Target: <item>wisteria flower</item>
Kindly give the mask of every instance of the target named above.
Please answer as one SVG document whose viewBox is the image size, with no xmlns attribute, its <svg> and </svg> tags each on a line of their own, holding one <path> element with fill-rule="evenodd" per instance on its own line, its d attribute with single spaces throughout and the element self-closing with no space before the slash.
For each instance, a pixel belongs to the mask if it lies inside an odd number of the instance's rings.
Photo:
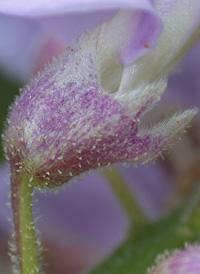
<svg viewBox="0 0 200 274">
<path fill-rule="evenodd" d="M 87 170 L 123 161 L 149 161 L 157 156 L 173 142 L 195 114 L 197 110 L 190 110 L 164 121 L 150 128 L 143 128 L 140 122 L 141 118 L 158 102 L 166 86 L 168 75 L 182 58 L 188 48 L 195 38 L 191 33 L 196 31 L 199 22 L 193 14 L 198 12 L 196 1 L 182 5 L 175 3 L 169 7 L 164 1 L 158 1 L 155 5 L 157 14 L 152 10 L 150 5 L 141 10 L 141 6 L 136 5 L 138 12 L 121 11 L 110 22 L 106 23 L 91 33 L 86 33 L 74 42 L 71 47 L 66 50 L 63 55 L 29 84 L 16 102 L 8 121 L 9 125 L 6 135 L 6 150 L 9 158 L 14 165 L 18 165 L 18 170 L 24 166 L 31 172 L 31 180 L 43 181 L 45 186 L 63 183 Z M 156 40 L 162 29 L 161 17 L 165 20 L 164 31 L 156 45 Z M 185 22 L 189 20 L 186 28 L 182 28 L 182 21 L 183 13 Z M 147 53 L 155 46 L 157 47 L 151 52 Z M 186 42 L 190 37 L 191 43 Z"/>
<path fill-rule="evenodd" d="M 140 1 L 133 1 L 132 11 L 121 11 L 110 21 L 90 32 L 86 32 L 72 43 L 63 54 L 35 78 L 31 82 L 21 93 L 20 97 L 16 100 L 9 115 L 7 131 L 4 140 L 6 153 L 11 164 L 12 175 L 11 180 L 13 208 L 14 212 L 17 248 L 15 253 L 23 259 L 18 260 L 18 266 L 24 274 L 29 272 L 38 273 L 37 256 L 34 252 L 35 242 L 28 241 L 34 236 L 31 216 L 25 207 L 29 204 L 33 186 L 48 187 L 55 187 L 88 170 L 124 161 L 148 162 L 161 154 L 163 150 L 176 141 L 179 135 L 187 125 L 196 112 L 196 109 L 186 111 L 181 114 L 175 114 L 171 119 L 167 119 L 153 126 L 144 127 L 141 120 L 153 107 L 159 100 L 166 87 L 168 76 L 180 62 L 199 36 L 199 6 L 197 1 L 170 1 Z M 24 223 L 25 218 L 29 223 L 28 228 Z M 29 194 L 23 199 L 19 198 L 25 194 Z M 35 268 L 30 268 L 30 264 L 35 264 Z M 31 253 L 31 262 L 29 258 Z"/>
</svg>

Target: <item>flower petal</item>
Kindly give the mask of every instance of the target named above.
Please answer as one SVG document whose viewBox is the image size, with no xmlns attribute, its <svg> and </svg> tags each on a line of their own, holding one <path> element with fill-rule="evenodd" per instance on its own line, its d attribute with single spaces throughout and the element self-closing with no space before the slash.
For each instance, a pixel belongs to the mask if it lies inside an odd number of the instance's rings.
<svg viewBox="0 0 200 274">
<path fill-rule="evenodd" d="M 9 183 L 8 185 L 9 179 L 9 175 L 8 177 L 9 170 L 8 166 L 0 164 L 0 178 L 1 182 L 0 199 L 0 229 L 7 231 L 8 230 L 8 226 L 9 224 L 7 218 L 12 216 L 12 213 L 11 208 L 9 208 L 5 205 L 9 202 L 8 195 L 10 188 Z"/>
<path fill-rule="evenodd" d="M 3 70 L 21 78 L 25 78 L 29 76 L 33 69 L 33 64 L 35 59 L 37 59 L 37 53 L 39 49 L 42 45 L 43 41 L 41 41 L 42 36 L 42 32 L 34 21 L 29 19 L 15 18 L 16 17 L 7 16 L 0 14 L 0 38 L 1 36 L 0 45 L 0 66 Z"/>
<path fill-rule="evenodd" d="M 155 11 L 151 5 L 147 5 L 145 6 L 136 4 L 134 11 L 121 11 L 110 21 L 106 23 L 99 28 L 98 41 L 98 50 L 102 50 L 102 54 L 98 53 L 103 57 L 109 59 L 114 58 L 114 63 L 118 59 L 119 64 L 125 66 L 131 64 L 136 59 L 150 51 L 156 46 L 158 37 L 161 33 L 162 29 L 162 23 L 160 19 L 156 14 Z M 106 52 L 106 56 L 104 56 L 104 52 Z"/>
<path fill-rule="evenodd" d="M 37 200 L 37 204 L 34 207 L 34 214 L 42 216 L 42 218 L 38 218 L 37 225 L 41 232 L 41 239 L 45 247 L 50 247 L 46 255 L 51 258 L 53 265 L 57 261 L 64 269 L 64 273 L 70 273 L 69 266 L 74 267 L 82 271 L 89 267 L 91 268 L 94 264 L 99 262 L 103 257 L 108 255 L 124 238 L 128 225 L 128 221 L 117 200 L 104 178 L 101 174 L 91 174 L 88 176 L 84 176 L 82 180 L 77 180 L 76 184 L 71 187 L 59 192 L 59 194 L 49 193 L 46 195 L 36 192 L 34 194 L 33 200 Z M 5 205 L 9 202 L 8 193 L 11 186 L 6 182 L 10 181 L 9 174 L 9 167 L 0 162 L 0 178 L 1 182 L 0 189 L 0 239 L 2 244 L 3 239 L 7 240 L 9 234 L 11 225 L 6 218 L 12 218 L 12 210 Z M 3 248 L 3 255 L 7 254 L 6 245 L 0 247 L 0 259 L 6 260 L 1 253 Z M 2 271 L 3 263 L 0 266 L 1 273 L 11 273 Z M 61 273 L 58 270 L 53 273 Z M 79 256 L 74 256 L 74 254 L 79 254 Z"/>
<path fill-rule="evenodd" d="M 75 13 L 69 13 L 67 12 L 64 14 L 44 16 L 35 18 L 34 19 L 40 27 L 47 35 L 55 37 L 58 39 L 67 43 L 67 45 L 71 44 L 75 38 L 82 34 L 86 30 L 91 30 L 104 23 L 112 19 L 114 15 L 118 12 L 114 9 L 110 9 L 108 10 L 102 10 L 83 12 L 78 11 Z"/>
<path fill-rule="evenodd" d="M 0 0 L 0 11 L 7 14 L 20 15 L 34 17 L 32 16 L 44 15 L 59 14 L 75 12 L 79 11 L 80 12 L 99 10 L 112 9 L 117 9 L 122 8 L 133 9 L 136 7 L 142 9 L 150 6 L 152 1 L 150 0 L 131 0 L 133 1 L 127 0 L 72 0 L 74 1 L 66 0 L 60 0 L 54 1 L 48 0 L 42 1 L 44 0 L 34 0 L 36 1 L 28 0 L 14 0 L 16 1 L 8 0 Z"/>
<path fill-rule="evenodd" d="M 91 244 L 96 252 L 100 252 L 102 256 L 111 251 L 124 237 L 128 225 L 128 221 L 124 213 L 121 209 L 117 199 L 116 199 L 106 181 L 102 175 L 97 173 L 95 173 L 83 177 L 83 179 L 78 181 L 69 188 L 65 189 L 65 191 L 61 191 L 57 196 L 50 192 L 45 198 L 43 194 L 36 193 L 35 197 L 39 200 L 39 205 L 40 211 L 43 216 L 41 220 L 38 224 L 42 231 L 46 231 L 50 234 L 51 232 L 62 231 L 63 235 L 68 233 L 76 235 Z"/>
<path fill-rule="evenodd" d="M 141 207 L 144 211 L 149 219 L 154 221 L 165 214 L 169 209 L 168 207 L 170 199 L 173 197 L 173 188 L 171 183 L 172 179 L 169 174 L 168 170 L 164 168 L 163 162 L 156 161 L 156 163 L 147 167 L 146 165 L 139 165 L 136 169 L 133 165 L 128 168 L 120 167 L 120 171 L 123 175 L 123 176 L 130 186 L 130 191 L 134 191 L 134 196 L 137 200 Z"/>
<path fill-rule="evenodd" d="M 200 80 L 199 76 L 200 66 L 200 40 L 188 55 L 181 64 L 178 70 L 170 77 L 168 85 L 166 94 L 164 95 L 165 99 L 164 100 L 165 104 L 172 105 L 174 106 L 179 104 L 184 107 L 189 107 L 192 105 L 196 105 L 200 100 Z"/>
<path fill-rule="evenodd" d="M 91 29 L 108 20 L 116 13 L 117 9 L 122 7 L 133 10 L 132 15 L 135 14 L 134 18 L 125 20 L 121 27 L 123 31 L 127 44 L 122 47 L 119 51 L 120 58 L 122 63 L 126 64 L 132 61 L 136 58 L 150 50 L 155 45 L 160 26 L 160 21 L 156 16 L 150 0 L 132 1 L 103 1 L 99 3 L 96 1 L 50 1 L 42 2 L 38 1 L 34 2 L 16 1 L 9 2 L 0 1 L 0 10 L 7 14 L 22 15 L 27 17 L 0 15 L 0 33 L 5 38 L 0 41 L 0 67 L 5 71 L 24 81 L 34 72 L 34 69 L 39 67 L 38 62 L 42 50 L 48 42 L 54 40 L 55 49 L 52 53 L 52 56 L 57 56 L 57 49 L 62 47 L 64 43 L 69 44 L 73 38 L 80 34 L 87 29 Z M 124 32 L 127 23 L 134 24 L 131 32 Z M 152 25 L 152 31 L 150 35 L 148 29 L 148 25 Z M 41 15 L 36 18 L 27 18 L 35 15 Z M 137 25 L 132 21 L 137 18 Z M 84 11 L 81 7 L 81 4 L 84 4 Z M 149 49 L 143 46 L 149 44 Z M 48 17 L 43 16 L 48 14 Z"/>
<path fill-rule="evenodd" d="M 190 0 L 163 1 L 159 0 L 154 1 L 156 10 L 158 15 L 163 19 L 164 25 L 164 29 L 159 39 L 158 44 L 154 50 L 147 55 L 135 61 L 134 65 L 133 70 L 134 75 L 132 75 L 133 81 L 132 86 L 145 81 L 151 82 L 158 78 L 165 78 L 169 76 L 169 75 L 182 60 L 186 55 L 190 49 L 198 39 L 200 34 L 200 2 L 197 0 L 188 1 Z"/>
<path fill-rule="evenodd" d="M 162 55 L 165 50 L 165 53 L 170 52 L 168 59 L 168 63 L 171 67 L 169 73 L 176 67 L 178 62 L 182 60 L 188 52 L 190 48 L 197 40 L 199 36 L 200 30 L 200 16 L 199 18 L 200 10 L 200 2 L 197 0 L 174 0 L 169 1 L 155 0 L 155 7 L 159 16 L 164 20 L 165 26 L 163 36 L 161 36 L 159 47 L 157 50 Z M 174 36 L 170 35 L 173 29 Z"/>
</svg>

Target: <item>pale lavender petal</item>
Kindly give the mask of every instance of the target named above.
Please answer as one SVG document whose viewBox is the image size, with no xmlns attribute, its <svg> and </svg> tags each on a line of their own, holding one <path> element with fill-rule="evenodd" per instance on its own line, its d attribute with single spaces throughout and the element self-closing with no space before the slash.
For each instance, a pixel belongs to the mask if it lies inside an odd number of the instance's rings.
<svg viewBox="0 0 200 274">
<path fill-rule="evenodd" d="M 135 13 L 131 15 L 130 22 L 127 17 L 127 23 L 126 21 L 127 26 L 132 25 L 133 27 L 127 35 L 128 37 L 128 42 L 126 42 L 125 35 L 120 34 L 124 44 L 120 50 L 119 55 L 119 63 L 124 66 L 126 66 L 134 62 L 136 59 L 152 50 L 157 44 L 157 40 L 161 33 L 162 29 L 162 25 L 161 20 L 159 20 L 157 16 L 153 17 L 151 13 L 142 11 Z"/>
<path fill-rule="evenodd" d="M 121 11 L 110 21 L 106 23 L 99 29 L 98 40 L 98 50 L 101 51 L 103 56 L 106 51 L 106 55 L 104 58 L 114 59 L 114 63 L 118 59 L 119 64 L 125 66 L 131 64 L 136 59 L 152 50 L 157 44 L 157 40 L 161 33 L 162 29 L 162 22 L 155 12 L 153 7 L 148 7 L 141 9 L 140 5 L 136 5 L 134 10 L 129 12 L 127 11 Z"/>
<path fill-rule="evenodd" d="M 56 195 L 53 193 L 43 194 L 35 192 L 33 200 L 38 200 L 34 208 L 34 217 L 41 216 L 37 222 L 37 225 L 41 232 L 41 238 L 43 243 L 48 246 L 49 250 L 46 254 L 51 254 L 53 260 L 66 261 L 66 266 L 63 262 L 63 267 L 65 267 L 65 271 L 70 264 L 66 256 L 73 257 L 76 251 L 78 256 L 74 258 L 70 265 L 77 267 L 90 267 L 101 260 L 105 256 L 109 254 L 124 238 L 128 227 L 128 221 L 120 206 L 118 201 L 111 191 L 104 178 L 99 174 L 93 174 L 85 177 L 80 181 L 78 181 L 71 186 L 60 192 Z M 12 218 L 12 210 L 5 205 L 9 202 L 8 193 L 10 188 L 9 181 L 9 168 L 4 164 L 0 164 L 0 171 L 1 186 L 0 197 L 0 232 L 6 239 L 11 230 L 11 224 L 6 218 Z M 55 257 L 60 249 L 62 252 L 59 258 Z M 55 252 L 54 256 L 51 252 Z"/>
<path fill-rule="evenodd" d="M 21 79 L 26 79 L 34 69 L 36 61 L 38 62 L 40 49 L 49 37 L 59 41 L 57 43 L 69 43 L 76 36 L 80 34 L 87 29 L 93 28 L 111 18 L 116 12 L 118 8 L 128 8 L 132 10 L 130 14 L 131 18 L 126 17 L 121 24 L 118 35 L 123 34 L 123 45 L 118 47 L 119 60 L 121 64 L 128 64 L 135 59 L 151 50 L 156 45 L 156 41 L 161 31 L 161 22 L 156 15 L 150 0 L 145 0 L 139 1 L 135 0 L 126 2 L 122 1 L 117 2 L 115 1 L 107 2 L 107 1 L 99 3 L 95 1 L 85 1 L 84 8 L 88 13 L 84 13 L 80 5 L 79 1 L 56 3 L 58 10 L 54 8 L 50 18 L 42 16 L 30 20 L 18 17 L 5 16 L 1 15 L 3 20 L 7 22 L 1 24 L 0 31 L 6 33 L 4 40 L 0 44 L 2 47 L 2 61 L 0 58 L 1 67 L 5 67 L 8 72 L 17 76 Z M 25 3 L 21 2 L 15 3 L 9 11 L 16 8 L 16 14 L 24 9 L 27 17 L 31 9 L 31 16 L 34 14 L 32 10 L 33 6 L 40 10 L 42 15 L 49 14 L 49 9 L 51 9 L 51 4 L 44 6 L 44 14 L 42 6 L 37 2 L 32 4 L 29 11 L 30 2 Z M 70 12 L 72 7 L 73 12 L 79 12 L 79 15 Z M 34 31 L 30 29 L 32 25 L 36 28 Z M 132 25 L 132 29 L 123 25 Z M 2 8 L 6 8 L 6 4 L 2 4 Z M 18 47 L 11 47 L 14 43 Z M 62 5 L 67 6 L 66 11 Z M 5 29 L 7 24 L 10 29 Z M 124 29 L 130 30 L 124 33 Z M 20 58 L 23 54 L 23 57 L 20 63 Z M 17 29 L 20 33 L 13 31 Z M 19 8 L 22 3 L 23 8 Z M 52 55 L 56 56 L 53 51 Z"/>
<path fill-rule="evenodd" d="M 7 231 L 9 223 L 8 222 L 8 217 L 9 219 L 12 215 L 11 207 L 10 209 L 6 204 L 10 202 L 8 198 L 9 190 L 10 192 L 9 177 L 10 168 L 4 164 L 3 166 L 1 163 L 0 168 L 0 180 L 1 184 L 0 197 L 0 229 Z"/>
<path fill-rule="evenodd" d="M 74 256 L 74 249 L 80 250 L 77 258 L 73 259 L 75 265 L 79 266 L 80 262 L 84 259 L 86 268 L 91 267 L 98 263 L 106 256 L 112 252 L 120 243 L 124 239 L 128 225 L 128 222 L 124 214 L 119 207 L 118 200 L 114 196 L 101 175 L 91 175 L 83 178 L 83 181 L 78 181 L 64 191 L 60 191 L 58 195 L 49 194 L 44 197 L 44 194 L 37 194 L 36 196 L 39 200 L 38 206 L 41 217 L 38 223 L 43 239 L 55 245 L 58 250 L 62 248 L 64 253 L 60 253 L 60 258 L 57 258 L 58 262 L 62 258 L 66 261 Z M 71 242 L 71 250 L 67 251 L 67 247 Z M 50 245 L 48 253 L 53 251 Z M 56 260 L 56 254 L 53 255 L 55 261 Z"/>
<path fill-rule="evenodd" d="M 22 18 L 3 15 L 1 13 L 0 18 L 0 35 L 2 38 L 0 41 L 0 69 L 16 78 L 16 80 L 24 80 L 30 77 L 30 76 L 39 65 L 42 50 L 47 47 L 46 44 L 52 44 L 53 36 L 44 32 L 39 24 L 36 20 Z M 51 50 L 43 61 L 44 64 L 51 59 L 53 55 L 57 55 L 57 52 L 61 53 L 57 45 L 62 44 L 57 37 Z"/>
<path fill-rule="evenodd" d="M 200 272 L 200 249 L 199 245 L 194 247 L 189 247 L 186 249 L 182 251 L 177 252 L 173 255 L 170 256 L 165 259 L 161 260 L 157 265 L 157 266 L 150 271 L 149 274 L 199 274 Z"/>
<path fill-rule="evenodd" d="M 74 38 L 82 33 L 86 30 L 90 30 L 102 23 L 112 18 L 117 11 L 105 11 L 97 12 L 57 15 L 32 19 L 0 14 L 0 35 L 4 38 L 0 40 L 0 70 L 8 75 L 13 77 L 18 82 L 26 82 L 34 72 L 40 69 L 43 69 L 45 65 L 51 61 L 52 57 L 57 57 L 65 47 L 71 43 Z"/>
<path fill-rule="evenodd" d="M 61 191 L 56 196 L 53 192 L 47 194 L 36 192 L 34 197 L 38 200 L 38 211 L 44 216 L 39 220 L 39 225 L 44 232 L 49 226 L 49 232 L 55 230 L 57 226 L 63 229 L 63 232 L 66 229 L 82 237 L 86 240 L 92 243 L 97 242 L 99 243 L 99 249 L 103 248 L 105 252 L 107 248 L 111 248 L 122 239 L 127 227 L 128 223 L 119 206 L 118 201 L 109 188 L 104 177 L 100 174 L 97 173 L 86 176 L 84 176 L 82 180 L 76 181 L 71 187 L 67 187 L 65 191 Z M 12 216 L 11 208 L 5 205 L 9 202 L 8 196 L 10 189 L 9 183 L 10 179 L 9 173 L 10 173 L 9 167 L 4 164 L 0 164 L 0 175 L 1 183 L 0 200 L 1 204 L 0 209 L 0 228 L 7 230 L 9 225 L 7 218 Z M 100 234 L 97 228 L 102 232 Z M 62 226 L 66 224 L 66 228 Z"/>
<path fill-rule="evenodd" d="M 108 253 L 124 238 L 128 224 L 127 220 L 119 205 L 117 198 L 113 194 L 101 174 L 93 174 L 89 176 L 84 176 L 83 180 L 73 183 L 71 187 L 65 189 L 65 191 L 61 191 L 58 195 L 50 194 L 44 197 L 44 194 L 37 194 L 36 197 L 39 198 L 39 210 L 42 215 L 41 221 L 38 221 L 42 231 L 47 231 L 48 234 L 55 233 L 56 230 L 60 230 L 64 234 L 70 233 L 72 235 L 76 235 L 82 239 L 102 256 Z"/>
<path fill-rule="evenodd" d="M 170 77 L 167 89 L 167 91 L 164 95 L 164 103 L 169 105 L 178 106 L 190 107 L 193 105 L 199 105 L 200 101 L 200 80 L 199 76 L 200 68 L 200 43 L 199 41 L 181 64 L 177 71 Z"/>
<path fill-rule="evenodd" d="M 0 11 L 4 13 L 11 14 L 29 16 L 34 17 L 32 16 L 45 15 L 58 14 L 74 12 L 78 11 L 82 12 L 98 10 L 113 9 L 125 8 L 129 9 L 138 8 L 142 9 L 151 8 L 152 2 L 151 0 L 119 0 L 76 0 L 72 1 L 68 0 L 59 0 L 55 2 L 50 0 L 37 0 L 33 1 L 29 0 L 25 1 L 26 0 L 14 0 L 16 1 L 8 0 L 0 0 Z"/>
<path fill-rule="evenodd" d="M 154 51 L 147 56 L 149 57 L 144 59 L 139 60 L 138 70 L 136 74 L 143 73 L 143 77 L 147 77 L 151 81 L 157 77 L 165 77 L 169 75 L 186 55 L 190 49 L 194 44 L 198 40 L 200 31 L 200 2 L 197 0 L 188 1 L 190 0 L 172 0 L 168 1 L 156 0 L 154 3 L 157 14 L 163 19 L 164 25 L 164 30 L 159 40 L 158 45 Z M 153 66 L 155 68 L 149 74 L 149 72 Z"/>
<path fill-rule="evenodd" d="M 172 198 L 173 194 L 173 190 L 172 179 L 165 168 L 165 163 L 162 164 L 160 161 L 156 161 L 156 163 L 151 165 L 147 167 L 146 165 L 143 166 L 139 165 L 136 169 L 134 166 L 127 168 L 123 168 L 119 166 L 120 171 L 125 179 L 130 185 L 130 191 L 133 191 L 133 195 L 137 198 L 138 202 L 143 209 L 149 219 L 154 221 L 169 211 L 169 203 Z"/>
<path fill-rule="evenodd" d="M 53 15 L 46 17 L 41 17 L 35 18 L 39 25 L 42 31 L 48 35 L 55 37 L 61 41 L 65 42 L 68 46 L 73 40 L 73 39 L 82 34 L 86 30 L 91 30 L 111 19 L 116 14 L 117 10 L 113 9 L 109 10 L 105 10 L 101 11 L 102 10 L 83 12 L 69 13 L 58 15 Z"/>
<path fill-rule="evenodd" d="M 8 207 L 8 202 L 10 205 L 10 201 L 8 197 L 9 191 L 10 193 L 9 175 L 8 175 L 10 170 L 8 166 L 9 165 L 3 164 L 1 162 L 0 167 L 0 218 L 0 273 L 6 273 L 11 274 L 10 261 L 10 259 L 8 253 L 9 249 L 8 246 L 8 242 L 10 238 L 11 224 L 8 220 L 8 219 L 12 218 L 12 213 L 11 206 Z"/>
</svg>

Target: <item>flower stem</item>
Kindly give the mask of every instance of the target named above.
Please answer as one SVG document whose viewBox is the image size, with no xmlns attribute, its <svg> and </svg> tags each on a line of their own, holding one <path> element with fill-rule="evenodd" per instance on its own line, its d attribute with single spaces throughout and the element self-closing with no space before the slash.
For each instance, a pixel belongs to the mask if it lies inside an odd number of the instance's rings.
<svg viewBox="0 0 200 274">
<path fill-rule="evenodd" d="M 120 202 L 122 207 L 126 213 L 127 216 L 131 224 L 137 225 L 139 226 L 147 223 L 148 222 L 143 212 L 140 208 L 137 201 L 134 196 L 129 187 L 127 183 L 122 176 L 118 170 L 114 167 L 112 167 L 112 170 L 104 169 L 103 170 L 103 174 L 106 178 L 109 183 L 109 184 L 114 192 L 118 198 Z"/>
<path fill-rule="evenodd" d="M 30 178 L 28 174 L 21 170 L 21 173 L 13 172 L 11 176 L 11 199 L 14 218 L 15 235 L 17 262 L 16 266 L 21 274 L 39 274 L 39 264 L 37 250 L 37 245 L 35 237 L 35 229 L 32 216 L 32 204 L 33 188 L 32 184 L 30 184 L 29 180 Z"/>
</svg>

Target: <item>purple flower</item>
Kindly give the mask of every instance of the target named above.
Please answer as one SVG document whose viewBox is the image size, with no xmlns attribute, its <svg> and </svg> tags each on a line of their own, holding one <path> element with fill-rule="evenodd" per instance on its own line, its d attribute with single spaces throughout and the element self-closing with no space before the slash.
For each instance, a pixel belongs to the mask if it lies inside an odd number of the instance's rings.
<svg viewBox="0 0 200 274">
<path fill-rule="evenodd" d="M 0 47 L 5 41 L 3 51 L 1 46 L 0 57 L 1 66 L 7 66 L 8 71 L 10 68 L 14 74 L 23 77 L 28 75 L 36 67 L 34 63 L 36 60 L 40 59 L 43 53 L 47 53 L 47 59 L 53 54 L 59 52 L 65 42 L 69 43 L 74 35 L 74 28 L 79 34 L 86 29 L 110 19 L 112 14 L 113 16 L 115 11 L 106 11 L 91 13 L 89 17 L 88 13 L 76 15 L 73 14 L 66 16 L 62 8 L 63 14 L 61 15 L 59 10 L 57 16 L 52 16 L 44 17 L 44 10 L 42 11 L 38 8 L 33 12 L 30 7 L 28 14 L 24 7 L 31 4 L 26 1 L 17 11 L 13 12 L 13 0 L 12 2 L 12 10 L 8 5 L 6 11 L 4 7 L 5 13 L 11 12 L 17 16 L 0 15 L 4 20 L 0 27 L 5 26 L 5 20 L 7 23 L 7 30 L 0 34 L 4 36 L 0 43 Z M 46 232 L 50 228 L 49 221 L 52 225 L 54 218 L 58 217 L 56 222 L 60 221 L 58 225 L 54 224 L 61 234 L 70 226 L 72 232 L 77 224 L 77 233 L 82 233 L 82 223 L 79 224 L 80 216 L 76 218 L 76 214 L 73 210 L 75 205 L 77 205 L 80 198 L 85 194 L 85 201 L 90 195 L 90 190 L 92 186 L 96 189 L 92 194 L 94 198 L 92 204 L 84 211 L 88 212 L 88 209 L 94 208 L 94 202 L 99 192 L 98 183 L 99 179 L 92 177 L 91 182 L 88 187 L 88 194 L 84 192 L 88 186 L 81 182 L 77 185 L 76 190 L 82 185 L 80 197 L 75 192 L 73 201 L 66 204 L 70 199 L 72 191 L 70 190 L 58 197 L 46 198 L 44 202 L 41 198 L 40 209 L 42 206 L 43 217 L 48 216 L 41 224 L 42 230 Z M 159 187 L 165 180 L 162 173 L 155 173 L 162 170 L 157 167 L 151 167 L 144 172 L 144 168 L 141 167 L 136 170 L 130 169 L 123 173 L 131 183 L 135 182 L 137 194 L 142 196 L 141 203 L 149 214 L 155 218 L 155 214 L 160 214 L 159 209 L 161 209 L 160 204 L 163 206 L 164 201 L 162 199 L 163 191 L 159 192 Z M 102 211 L 102 220 L 96 217 L 100 214 L 96 214 L 94 209 L 92 217 L 81 213 L 82 221 L 85 222 L 85 228 L 88 227 L 90 231 L 83 235 L 83 239 L 89 235 L 93 235 L 94 246 L 98 246 L 94 240 L 98 238 L 97 235 L 101 235 L 99 242 L 105 242 L 101 239 L 107 239 L 106 242 L 110 242 L 111 237 L 106 226 L 109 220 L 112 225 L 113 219 L 113 211 L 109 217 L 104 219 Z M 109 1 L 105 1 L 105 3 L 101 1 L 97 8 L 98 10 L 106 5 L 114 7 L 115 3 L 117 8 L 122 6 L 132 8 L 136 1 Z M 126 221 L 122 221 L 123 225 L 119 221 L 111 233 L 113 237 L 116 237 L 113 245 L 119 242 L 121 238 L 116 236 L 122 233 L 121 230 L 125 230 Z M 50 244 L 58 250 L 58 246 L 62 244 L 56 239 L 57 232 L 53 229 L 48 233 L 47 242 L 53 241 L 55 242 Z M 103 254 L 110 251 L 112 244 L 108 245 L 102 245 Z M 169 7 L 173 7 L 176 1 L 168 1 L 167 8 L 163 11 L 167 13 Z M 64 247 L 62 254 L 64 258 L 61 263 L 66 262 L 67 251 Z M 5 42 L 6 38 L 10 33 L 13 40 L 7 43 Z M 61 242 L 67 241 L 62 246 L 67 246 L 68 237 L 63 237 Z M 99 199 L 101 205 L 105 199 L 103 194 Z M 16 39 L 21 31 L 21 37 L 16 45 Z M 26 18 L 18 16 L 22 10 Z M 96 224 L 91 229 L 91 220 Z M 38 2 L 34 1 L 31 5 L 37 6 Z M 1 217 L 5 219 L 5 215 L 2 210 Z M 49 12 L 54 15 L 55 8 Z M 3 7 L 10 4 L 7 0 Z M 102 235 L 102 228 L 105 233 L 107 235 Z M 110 207 L 107 203 L 106 211 Z M 75 256 L 77 260 L 82 256 Z M 147 4 L 147 1 L 137 1 L 142 2 Z M 80 10 L 79 4 L 76 10 Z M 86 177 L 84 181 L 91 179 Z M 147 199 L 151 199 L 148 205 Z M 49 53 L 45 50 L 50 48 Z M 101 213 L 100 205 L 98 205 L 99 210 Z M 69 218 L 68 212 L 72 213 Z M 50 207 L 52 203 L 56 206 Z M 93 248 L 92 253 L 96 255 Z M 63 272 L 66 273 L 67 266 Z M 2 270 L 2 273 L 9 273 L 7 272 Z M 102 227 L 99 224 L 105 223 Z M 27 15 L 32 17 L 27 19 Z M 67 210 L 62 211 L 63 207 Z M 154 195 L 156 191 L 156 200 Z M 58 207 L 56 203 L 60 202 Z M 72 222 L 73 226 L 68 224 Z M 101 257 L 101 251 L 98 256 Z M 185 78 L 181 79 L 182 83 Z M 65 32 L 65 40 L 63 34 Z M 119 227 L 119 231 L 115 230 Z M 16 24 L 19 24 L 19 29 Z M 77 265 L 80 263 L 76 261 Z"/>
<path fill-rule="evenodd" d="M 199 6 L 196 1 L 180 3 L 175 1 L 170 5 L 162 1 L 157 1 L 154 8 L 149 2 L 144 5 L 135 1 L 135 11 L 121 11 L 111 20 L 90 33 L 86 32 L 80 37 L 55 61 L 33 80 L 24 90 L 16 101 L 8 120 L 9 125 L 6 133 L 5 144 L 7 154 L 13 168 L 19 170 L 25 167 L 31 174 L 31 180 L 35 179 L 40 186 L 59 185 L 88 170 L 123 161 L 147 162 L 160 155 L 162 151 L 175 141 L 197 111 L 189 110 L 148 128 L 144 127 L 140 121 L 143 117 L 159 100 L 166 86 L 169 74 L 182 59 L 187 51 L 197 38 L 199 23 L 198 16 Z M 157 44 L 156 43 L 162 29 L 161 18 L 164 24 L 164 30 Z M 184 15 L 184 23 L 182 19 Z"/>
<path fill-rule="evenodd" d="M 186 249 L 182 251 L 177 252 L 174 254 L 169 256 L 169 257 L 162 259 L 162 255 L 160 258 L 160 262 L 148 273 L 151 274 L 199 274 L 200 272 L 200 249 L 199 245 L 194 247 L 189 247 Z"/>
</svg>

